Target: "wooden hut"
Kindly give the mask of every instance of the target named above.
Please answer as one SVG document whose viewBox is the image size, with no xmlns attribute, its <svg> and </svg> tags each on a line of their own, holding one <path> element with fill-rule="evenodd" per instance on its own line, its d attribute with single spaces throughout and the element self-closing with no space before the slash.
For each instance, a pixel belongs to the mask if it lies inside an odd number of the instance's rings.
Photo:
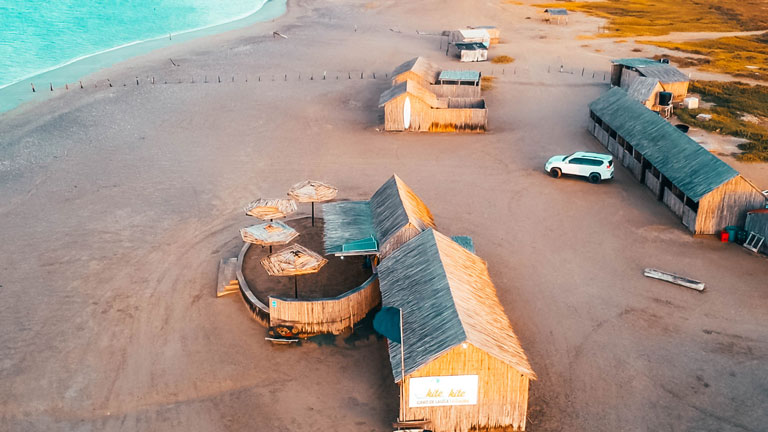
<svg viewBox="0 0 768 432">
<path fill-rule="evenodd" d="M 487 61 L 488 57 L 488 51 L 486 45 L 476 42 L 457 42 L 449 44 L 449 53 L 455 57 L 459 58 L 461 62 L 474 62 Z"/>
<path fill-rule="evenodd" d="M 461 30 L 449 31 L 449 43 L 471 43 L 473 42 L 482 44 L 487 48 L 491 45 L 491 36 L 488 30 L 484 29 L 463 29 Z"/>
<path fill-rule="evenodd" d="M 567 9 L 563 8 L 548 8 L 544 10 L 544 20 L 548 23 L 554 23 L 559 24 L 563 23 L 568 24 L 568 13 Z"/>
<path fill-rule="evenodd" d="M 356 255 L 360 254 L 386 256 L 427 228 L 434 228 L 435 224 L 431 212 L 423 202 L 397 175 L 393 176 L 381 186 L 368 201 L 354 201 L 327 203 L 323 205 L 325 225 L 324 230 L 325 253 L 341 256 Z"/>
<path fill-rule="evenodd" d="M 643 77 L 639 77 L 634 80 L 627 90 L 628 96 L 650 109 L 656 111 L 660 111 L 660 108 L 658 104 L 659 93 L 664 91 L 660 83 L 656 80 L 652 78 Z"/>
<path fill-rule="evenodd" d="M 490 38 L 490 42 L 489 46 L 494 44 L 498 44 L 500 41 L 500 30 L 496 26 L 486 25 L 480 26 L 471 26 L 467 28 L 474 29 L 484 30 L 488 32 Z"/>
<path fill-rule="evenodd" d="M 401 343 L 390 339 L 388 345 L 393 377 L 401 388 L 401 399 L 398 424 L 426 422 L 426 428 L 438 432 L 460 432 L 499 427 L 525 430 L 529 384 L 536 377 L 498 298 L 484 261 L 454 241 L 429 228 L 382 260 L 378 268 L 383 307 L 400 309 L 401 315 Z"/>
<path fill-rule="evenodd" d="M 441 70 L 439 66 L 428 60 L 422 57 L 416 57 L 403 63 L 395 68 L 392 73 L 392 85 L 394 86 L 406 81 L 412 81 L 423 87 L 428 88 L 436 83 Z"/>
<path fill-rule="evenodd" d="M 747 215 L 745 229 L 752 238 L 748 238 L 749 244 L 756 248 L 756 251 L 768 254 L 768 208 L 750 211 Z"/>
<path fill-rule="evenodd" d="M 728 225 L 743 225 L 748 211 L 764 207 L 766 198 L 757 187 L 744 178 L 735 170 L 655 113 L 645 108 L 620 88 L 613 88 L 590 104 L 590 115 L 588 129 L 634 176 L 637 180 L 643 183 L 681 219 L 683 224 L 695 234 L 715 234 Z"/>
<path fill-rule="evenodd" d="M 478 98 L 439 98 L 431 91 L 412 81 L 408 80 L 400 83 L 384 92 L 380 97 L 379 106 L 384 108 L 385 118 L 385 130 L 390 131 L 452 132 L 485 132 L 487 125 L 487 111 L 484 99 Z"/>
<path fill-rule="evenodd" d="M 620 87 L 628 91 L 635 79 L 641 77 L 645 77 L 653 79 L 659 82 L 664 90 L 673 94 L 673 101 L 677 102 L 681 101 L 686 97 L 690 81 L 689 77 L 667 62 L 663 60 L 656 60 L 644 58 L 627 58 L 612 60 L 611 85 Z"/>
<path fill-rule="evenodd" d="M 449 97 L 454 98 L 479 98 L 481 95 L 481 72 L 469 70 L 442 70 L 439 75 L 436 84 L 429 87 L 431 91 L 441 98 Z"/>
</svg>

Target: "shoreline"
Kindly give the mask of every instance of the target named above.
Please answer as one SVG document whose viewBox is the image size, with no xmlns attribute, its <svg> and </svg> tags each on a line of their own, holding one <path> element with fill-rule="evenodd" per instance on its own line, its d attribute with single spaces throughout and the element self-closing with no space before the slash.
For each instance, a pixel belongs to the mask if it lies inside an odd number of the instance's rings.
<svg viewBox="0 0 768 432">
<path fill-rule="evenodd" d="M 76 83 L 84 78 L 106 69 L 118 63 L 151 53 L 159 49 L 176 45 L 192 40 L 217 35 L 281 17 L 288 11 L 287 0 L 265 0 L 259 8 L 231 20 L 212 25 L 185 30 L 168 36 L 158 36 L 131 42 L 90 54 L 77 57 L 55 66 L 24 77 L 14 82 L 0 86 L 0 119 L 5 114 L 34 101 L 44 101 L 55 95 L 55 91 L 51 91 L 50 86 L 54 89 Z M 35 81 L 40 84 L 35 86 L 36 91 L 32 91 L 30 84 L 34 85 Z"/>
</svg>

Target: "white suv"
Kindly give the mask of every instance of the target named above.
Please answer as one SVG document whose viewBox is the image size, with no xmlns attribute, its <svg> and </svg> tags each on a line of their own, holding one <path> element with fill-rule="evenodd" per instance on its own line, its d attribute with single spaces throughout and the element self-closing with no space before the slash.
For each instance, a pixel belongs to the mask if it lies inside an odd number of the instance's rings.
<svg viewBox="0 0 768 432">
<path fill-rule="evenodd" d="M 598 183 L 602 180 L 614 178 L 613 160 L 611 155 L 587 152 L 577 152 L 570 155 L 560 155 L 550 158 L 545 165 L 545 169 L 552 177 L 557 178 L 564 174 L 586 177 L 592 183 Z"/>
</svg>

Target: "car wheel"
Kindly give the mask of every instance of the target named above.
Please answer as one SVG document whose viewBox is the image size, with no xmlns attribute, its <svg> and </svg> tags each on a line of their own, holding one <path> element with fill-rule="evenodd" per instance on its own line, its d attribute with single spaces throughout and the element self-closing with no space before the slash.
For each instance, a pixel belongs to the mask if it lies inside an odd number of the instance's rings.
<svg viewBox="0 0 768 432">
<path fill-rule="evenodd" d="M 591 173 L 588 178 L 589 182 L 595 184 L 600 182 L 601 181 L 601 177 L 599 173 Z"/>
<path fill-rule="evenodd" d="M 560 169 L 558 168 L 552 168 L 550 171 L 550 175 L 554 178 L 560 178 L 562 173 Z"/>
</svg>

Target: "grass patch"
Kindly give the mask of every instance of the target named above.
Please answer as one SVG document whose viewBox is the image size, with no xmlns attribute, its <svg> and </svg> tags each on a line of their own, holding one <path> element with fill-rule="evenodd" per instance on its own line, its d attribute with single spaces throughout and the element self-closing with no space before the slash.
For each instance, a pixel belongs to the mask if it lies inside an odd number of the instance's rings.
<svg viewBox="0 0 768 432">
<path fill-rule="evenodd" d="M 690 87 L 690 91 L 701 94 L 703 100 L 717 104 L 710 109 L 680 109 L 675 112 L 681 121 L 692 126 L 719 133 L 746 139 L 750 141 L 738 146 L 744 152 L 736 156 L 737 159 L 747 162 L 768 162 L 768 129 L 757 124 L 742 120 L 744 113 L 765 117 L 768 117 L 768 86 L 752 86 L 748 84 L 733 82 L 701 81 L 692 81 Z M 696 116 L 702 113 L 713 115 L 710 121 L 697 121 Z"/>
<path fill-rule="evenodd" d="M 691 42 L 641 42 L 664 48 L 707 56 L 710 60 L 699 65 L 704 70 L 729 74 L 734 76 L 751 78 L 759 80 L 768 81 L 768 35 L 763 34 L 757 36 L 731 37 Z"/>
<path fill-rule="evenodd" d="M 494 57 L 491 61 L 491 63 L 498 64 L 507 64 L 512 63 L 516 60 L 512 57 L 504 55 Z"/>
<path fill-rule="evenodd" d="M 482 76 L 481 79 L 481 91 L 487 91 L 493 89 L 494 86 L 493 83 L 496 78 L 495 76 Z"/>
<path fill-rule="evenodd" d="M 599 1 L 564 2 L 535 5 L 544 8 L 550 7 L 565 8 L 571 11 L 581 12 L 607 19 L 608 23 L 607 27 L 608 33 L 602 36 L 617 37 L 664 35 L 676 31 L 696 32 L 761 30 L 768 27 L 768 6 L 764 0 L 603 0 Z"/>
<path fill-rule="evenodd" d="M 674 63 L 681 68 L 694 67 L 698 67 L 711 62 L 711 60 L 707 58 L 703 58 L 685 57 L 670 55 L 656 55 L 652 57 L 655 60 L 659 60 L 663 58 L 667 59 Z"/>
</svg>

